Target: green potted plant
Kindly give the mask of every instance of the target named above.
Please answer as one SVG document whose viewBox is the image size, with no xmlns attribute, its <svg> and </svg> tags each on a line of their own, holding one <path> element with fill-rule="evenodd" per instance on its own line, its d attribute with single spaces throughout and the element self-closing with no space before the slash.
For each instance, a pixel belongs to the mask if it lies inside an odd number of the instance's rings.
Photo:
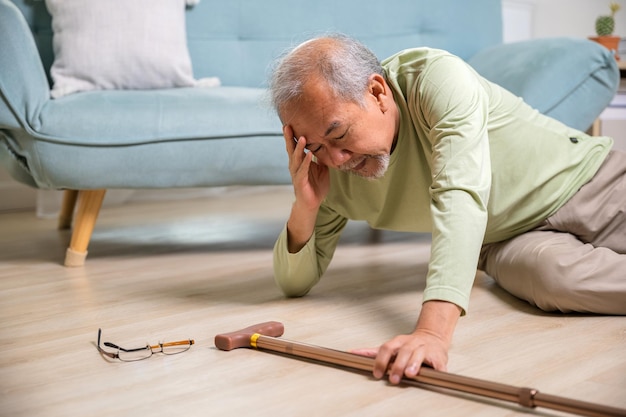
<svg viewBox="0 0 626 417">
<path fill-rule="evenodd" d="M 616 1 L 611 1 L 609 5 L 611 13 L 610 15 L 604 15 L 600 16 L 596 19 L 595 26 L 596 33 L 598 36 L 594 37 L 590 37 L 590 39 L 599 43 L 614 52 L 616 59 L 619 60 L 618 49 L 620 40 L 620 36 L 614 36 L 613 33 L 615 26 L 615 14 L 620 10 L 621 6 Z"/>
</svg>

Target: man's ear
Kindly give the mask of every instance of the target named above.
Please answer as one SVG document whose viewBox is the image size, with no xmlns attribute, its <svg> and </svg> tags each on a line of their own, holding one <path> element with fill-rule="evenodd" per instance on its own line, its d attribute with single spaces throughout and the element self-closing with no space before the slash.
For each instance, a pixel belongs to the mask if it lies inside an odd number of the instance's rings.
<svg viewBox="0 0 626 417">
<path fill-rule="evenodd" d="M 387 111 L 389 105 L 388 102 L 390 94 L 390 90 L 383 76 L 377 73 L 370 75 L 369 80 L 369 92 L 376 100 L 383 113 Z"/>
</svg>

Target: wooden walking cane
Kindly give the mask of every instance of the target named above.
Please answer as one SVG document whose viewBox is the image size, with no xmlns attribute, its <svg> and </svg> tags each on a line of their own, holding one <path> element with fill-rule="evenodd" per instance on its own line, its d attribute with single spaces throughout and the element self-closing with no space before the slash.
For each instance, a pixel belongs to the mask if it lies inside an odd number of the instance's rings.
<svg viewBox="0 0 626 417">
<path fill-rule="evenodd" d="M 415 378 L 403 378 L 405 382 L 414 381 L 439 387 L 516 403 L 527 408 L 544 407 L 579 415 L 595 417 L 626 417 L 626 410 L 542 393 L 532 388 L 517 387 L 453 374 L 439 371 L 423 366 Z M 215 339 L 215 344 L 218 349 L 227 351 L 244 347 L 276 352 L 296 357 L 300 357 L 363 371 L 372 371 L 374 366 L 374 359 L 346 352 L 286 340 L 277 338 L 284 333 L 284 326 L 278 322 L 272 321 L 257 324 L 234 332 L 217 335 Z"/>
</svg>

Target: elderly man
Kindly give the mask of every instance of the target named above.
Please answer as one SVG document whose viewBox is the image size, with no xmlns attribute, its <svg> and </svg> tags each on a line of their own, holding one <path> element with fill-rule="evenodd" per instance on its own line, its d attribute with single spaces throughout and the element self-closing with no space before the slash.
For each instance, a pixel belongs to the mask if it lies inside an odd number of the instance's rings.
<svg viewBox="0 0 626 417">
<path fill-rule="evenodd" d="M 391 363 L 389 380 L 397 384 L 403 375 L 416 376 L 422 363 L 446 371 L 448 350 L 459 317 L 467 312 L 470 292 L 477 266 L 484 270 L 506 290 L 546 311 L 626 314 L 626 154 L 612 151 L 612 138 L 591 137 L 538 113 L 509 92 L 481 77 L 459 58 L 439 49 L 419 48 L 403 51 L 380 63 L 369 49 L 353 39 L 338 35 L 313 39 L 301 44 L 277 62 L 270 83 L 273 102 L 282 122 L 295 196 L 289 219 L 274 248 L 275 281 L 287 296 L 303 296 L 317 283 L 329 265 L 342 229 L 349 219 L 365 220 L 374 228 L 432 233 L 431 254 L 422 308 L 413 333 L 395 337 L 378 348 L 355 350 L 361 354 L 377 357 L 373 376 L 381 378 Z"/>
</svg>

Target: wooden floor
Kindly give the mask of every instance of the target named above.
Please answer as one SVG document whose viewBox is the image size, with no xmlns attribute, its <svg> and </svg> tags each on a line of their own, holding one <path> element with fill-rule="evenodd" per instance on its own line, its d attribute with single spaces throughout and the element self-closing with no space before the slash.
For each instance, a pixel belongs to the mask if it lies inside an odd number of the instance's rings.
<svg viewBox="0 0 626 417">
<path fill-rule="evenodd" d="M 224 352 L 214 348 L 213 336 L 271 319 L 285 324 L 284 338 L 341 350 L 378 345 L 399 333 L 411 331 L 420 308 L 429 252 L 428 236 L 385 233 L 381 244 L 368 244 L 369 231 L 363 224 L 351 224 L 324 279 L 306 298 L 284 299 L 272 281 L 272 247 L 290 208 L 291 194 L 287 187 L 234 190 L 219 196 L 180 201 L 140 202 L 104 208 L 96 226 L 85 267 L 69 269 L 61 266 L 70 232 L 55 231 L 56 221 L 36 219 L 32 212 L 0 213 L 0 415 L 5 416 L 349 416 L 557 416 L 565 414 L 544 409 L 529 411 L 513 404 L 425 387 L 396 387 L 359 373 L 247 349 Z M 477 274 L 469 315 L 460 320 L 450 354 L 449 372 L 519 386 L 531 387 L 547 393 L 626 408 L 626 317 L 543 314 L 500 290 L 487 276 Z M 98 327 L 102 328 L 104 340 L 131 347 L 164 341 L 192 338 L 197 342 L 188 352 L 174 356 L 157 355 L 134 364 L 109 361 L 100 355 L 95 346 Z"/>
</svg>

